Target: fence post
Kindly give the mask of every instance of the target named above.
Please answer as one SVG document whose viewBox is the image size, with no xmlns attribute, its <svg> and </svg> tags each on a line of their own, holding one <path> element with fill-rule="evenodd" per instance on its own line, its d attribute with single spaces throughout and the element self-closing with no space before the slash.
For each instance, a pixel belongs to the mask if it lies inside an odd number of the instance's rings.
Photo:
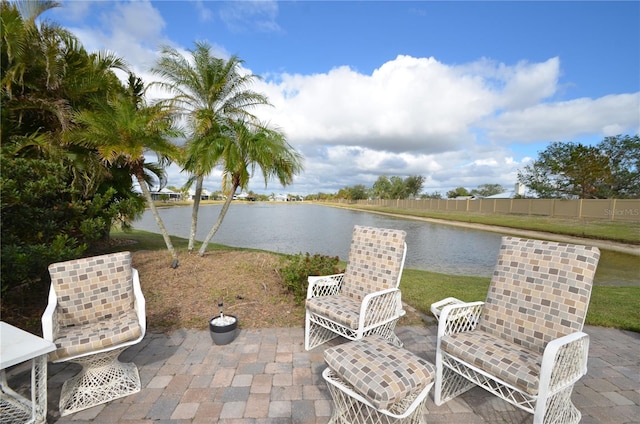
<svg viewBox="0 0 640 424">
<path fill-rule="evenodd" d="M 584 199 L 579 199 L 579 205 L 578 218 L 581 219 L 582 217 L 582 212 L 583 202 L 582 200 Z"/>
<path fill-rule="evenodd" d="M 609 212 L 611 217 L 610 220 L 613 221 L 615 220 L 615 215 L 616 215 L 615 211 L 616 205 L 616 200 L 615 197 L 612 201 L 612 206 Z"/>
</svg>

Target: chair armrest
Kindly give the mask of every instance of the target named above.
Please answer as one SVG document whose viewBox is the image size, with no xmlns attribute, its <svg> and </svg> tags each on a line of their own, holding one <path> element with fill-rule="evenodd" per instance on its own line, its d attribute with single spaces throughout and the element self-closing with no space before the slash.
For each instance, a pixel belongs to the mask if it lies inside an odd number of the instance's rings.
<svg viewBox="0 0 640 424">
<path fill-rule="evenodd" d="M 43 336 L 44 339 L 53 342 L 57 337 L 58 330 L 57 309 L 57 297 L 53 286 L 51 284 L 48 297 L 48 304 L 42 316 L 41 320 Z"/>
<path fill-rule="evenodd" d="M 367 294 L 362 301 L 359 317 L 359 328 L 363 328 L 370 325 L 384 322 L 392 319 L 401 317 L 403 314 L 401 298 L 401 291 L 397 288 L 391 288 Z"/>
<path fill-rule="evenodd" d="M 464 302 L 454 297 L 448 297 L 436 302 L 431 304 L 430 309 L 431 312 L 438 321 L 442 310 L 445 306 L 452 304 L 459 304 Z"/>
<path fill-rule="evenodd" d="M 143 294 L 141 288 L 138 270 L 132 267 L 133 290 L 134 294 L 134 308 L 138 317 L 138 320 L 141 327 L 142 335 L 143 337 L 146 333 L 146 302 Z"/>
<path fill-rule="evenodd" d="M 438 326 L 438 339 L 446 335 L 454 334 L 463 332 L 472 331 L 476 326 L 479 320 L 482 309 L 485 303 L 481 301 L 475 302 L 449 304 L 443 307 L 440 314 L 440 318 Z"/>
<path fill-rule="evenodd" d="M 341 274 L 337 274 L 322 276 L 308 276 L 308 282 L 307 299 L 315 297 L 336 295 L 340 293 L 340 291 L 344 275 L 342 272 Z"/>
<path fill-rule="evenodd" d="M 589 336 L 583 332 L 576 332 L 553 340 L 549 342 L 545 348 L 542 359 L 539 388 L 541 394 L 547 390 L 552 394 L 567 387 L 572 385 L 587 373 L 587 366 L 589 343 Z"/>
</svg>

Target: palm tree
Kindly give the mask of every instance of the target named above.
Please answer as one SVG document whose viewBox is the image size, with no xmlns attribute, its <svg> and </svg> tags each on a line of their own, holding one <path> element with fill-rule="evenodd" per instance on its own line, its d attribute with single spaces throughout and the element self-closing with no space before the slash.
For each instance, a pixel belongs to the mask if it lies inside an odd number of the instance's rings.
<svg viewBox="0 0 640 424">
<path fill-rule="evenodd" d="M 175 96 L 168 102 L 187 119 L 189 138 L 185 146 L 186 156 L 183 168 L 192 175 L 187 184 L 196 183 L 188 250 L 193 251 L 197 227 L 197 221 L 203 181 L 219 163 L 221 151 L 216 148 L 224 138 L 223 129 L 229 126 L 234 119 L 255 118 L 248 110 L 256 105 L 269 105 L 267 98 L 249 88 L 258 76 L 241 72 L 240 66 L 244 62 L 234 55 L 227 60 L 214 57 L 208 44 L 203 42 L 196 42 L 194 50 L 190 50 L 190 61 L 174 48 L 163 46 L 160 57 L 152 71 L 163 79 L 155 83 L 171 92 Z"/>
<path fill-rule="evenodd" d="M 221 139 L 222 143 L 217 144 L 213 150 L 216 154 L 220 151 L 220 158 L 223 169 L 223 191 L 226 196 L 226 200 L 220 212 L 217 220 L 203 242 L 198 252 L 199 256 L 203 256 L 209 243 L 219 228 L 228 210 L 234 194 L 238 188 L 245 189 L 257 167 L 259 168 L 263 176 L 266 186 L 269 179 L 277 178 L 284 187 L 293 181 L 293 176 L 302 171 L 302 156 L 289 145 L 281 132 L 261 124 L 247 121 L 235 121 L 227 130 L 226 137 Z"/>
<path fill-rule="evenodd" d="M 172 137 L 178 137 L 181 133 L 174 127 L 174 117 L 169 109 L 162 105 L 148 106 L 144 104 L 142 95 L 139 91 L 142 87 L 140 79 L 133 77 L 129 79 L 129 89 L 127 93 L 113 96 L 106 101 L 99 102 L 94 109 L 83 109 L 74 114 L 75 127 L 67 135 L 72 142 L 94 149 L 101 161 L 110 167 L 128 168 L 137 181 L 156 221 L 173 260 L 171 267 L 175 269 L 178 265 L 178 256 L 152 198 L 148 183 L 150 176 L 147 172 L 149 168 L 162 175 L 162 167 L 180 156 L 180 149 L 168 140 Z M 154 152 L 158 155 L 159 165 L 147 164 L 144 155 L 148 152 Z"/>
</svg>

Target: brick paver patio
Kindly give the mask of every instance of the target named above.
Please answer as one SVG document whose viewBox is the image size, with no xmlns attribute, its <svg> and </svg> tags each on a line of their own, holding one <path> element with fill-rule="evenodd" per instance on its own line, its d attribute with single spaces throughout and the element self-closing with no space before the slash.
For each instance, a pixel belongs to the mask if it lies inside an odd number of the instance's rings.
<svg viewBox="0 0 640 424">
<path fill-rule="evenodd" d="M 61 418 L 57 407 L 62 383 L 80 369 L 74 364 L 49 364 L 49 423 L 216 423 L 327 423 L 331 413 L 332 403 L 321 373 L 325 366 L 322 353 L 326 345 L 306 353 L 303 349 L 303 328 L 274 328 L 276 329 L 243 330 L 234 342 L 225 346 L 214 346 L 207 331 L 180 330 L 172 334 L 148 334 L 141 343 L 124 352 L 120 359 L 135 362 L 140 372 L 143 388 L 140 393 Z M 576 383 L 572 400 L 583 414 L 582 423 L 640 423 L 640 333 L 586 326 L 585 330 L 591 337 L 588 375 Z M 428 423 L 531 423 L 531 416 L 477 388 L 439 407 L 433 403 L 431 394 L 426 418 Z M 434 363 L 435 359 L 435 324 L 427 327 L 400 327 L 396 332 L 407 348 Z M 10 375 L 10 385 L 27 389 L 29 384 L 29 370 L 17 367 Z"/>
</svg>

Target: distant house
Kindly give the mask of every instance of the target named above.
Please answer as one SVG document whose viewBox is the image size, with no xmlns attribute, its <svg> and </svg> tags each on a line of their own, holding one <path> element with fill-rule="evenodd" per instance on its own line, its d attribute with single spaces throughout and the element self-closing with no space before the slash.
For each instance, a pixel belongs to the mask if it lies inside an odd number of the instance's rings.
<svg viewBox="0 0 640 424">
<path fill-rule="evenodd" d="M 288 195 L 284 194 L 277 194 L 275 195 L 270 197 L 270 201 L 282 202 L 286 202 L 289 201 Z"/>
<path fill-rule="evenodd" d="M 507 191 L 493 195 L 485 197 L 485 199 L 512 199 L 520 197 L 524 197 L 526 193 L 526 186 L 520 183 L 516 183 L 513 191 Z"/>
<path fill-rule="evenodd" d="M 177 201 L 182 200 L 182 193 L 176 192 L 166 188 L 164 188 L 159 191 L 152 191 L 151 194 L 152 200 L 156 201 L 163 200 Z"/>
<path fill-rule="evenodd" d="M 207 189 L 203 188 L 201 194 L 201 199 L 199 200 L 209 200 L 211 195 L 210 196 L 210 192 Z M 189 197 L 191 200 L 195 200 L 195 191 L 194 189 L 190 189 L 189 192 Z"/>
</svg>

